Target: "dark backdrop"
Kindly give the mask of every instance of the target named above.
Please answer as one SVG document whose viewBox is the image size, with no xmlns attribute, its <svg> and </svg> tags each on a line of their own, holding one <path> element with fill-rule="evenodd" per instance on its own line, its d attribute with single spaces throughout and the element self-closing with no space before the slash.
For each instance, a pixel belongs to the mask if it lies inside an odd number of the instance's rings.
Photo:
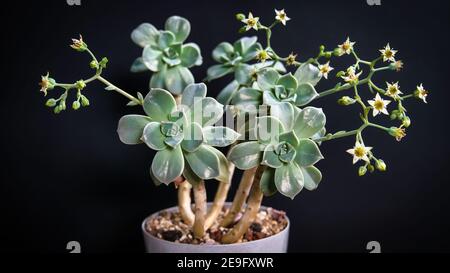
<svg viewBox="0 0 450 273">
<path fill-rule="evenodd" d="M 139 23 L 148 21 L 161 29 L 166 18 L 174 14 L 188 18 L 193 26 L 189 40 L 200 44 L 205 65 L 192 69 L 197 81 L 205 76 L 206 68 L 213 63 L 210 52 L 221 40 L 233 41 L 240 37 L 236 30 L 242 25 L 234 20 L 234 13 L 252 11 L 266 22 L 274 18 L 273 8 L 285 8 L 291 19 L 286 29 L 278 28 L 273 35 L 273 46 L 285 55 L 295 50 L 303 57 L 315 54 L 320 43 L 332 48 L 349 36 L 356 41 L 361 56 L 373 57 L 387 41 L 400 50 L 399 56 L 406 64 L 403 73 L 384 73 L 387 80 L 399 79 L 403 90 L 410 90 L 422 81 L 431 92 L 428 105 L 413 101 L 408 102 L 412 125 L 405 140 L 398 143 L 383 132 L 372 130 L 366 140 L 388 164 L 388 171 L 360 178 L 345 151 L 355 143 L 351 138 L 325 143 L 322 149 L 326 159 L 318 164 L 325 178 L 317 191 L 302 193 L 293 201 L 279 195 L 265 199 L 264 204 L 286 210 L 292 221 L 290 252 L 365 252 L 366 242 L 374 240 L 379 241 L 384 252 L 448 252 L 450 248 L 448 157 L 449 50 L 449 1 L 382 1 L 382 6 L 368 6 L 365 0 L 343 1 L 310 0 L 306 1 L 96 1 L 81 0 L 81 6 L 69 6 L 63 1 L 15 1 L 12 7 L 2 7 L 1 142 L 2 165 L 1 178 L 1 251 L 65 252 L 66 243 L 73 240 L 80 241 L 83 252 L 143 252 L 143 245 L 140 230 L 141 220 L 154 211 L 175 205 L 175 190 L 171 187 L 155 188 L 147 172 L 154 154 L 144 146 L 126 146 L 120 142 L 115 132 L 118 119 L 123 115 L 140 110 L 124 107 L 126 99 L 109 93 L 98 83 L 89 85 L 87 90 L 92 106 L 77 112 L 68 110 L 57 117 L 45 105 L 37 84 L 41 75 L 49 71 L 60 81 L 74 81 L 91 73 L 87 67 L 88 57 L 69 49 L 70 38 L 82 33 L 92 49 L 100 56 L 109 56 L 110 64 L 104 76 L 128 90 L 147 91 L 149 73 L 129 74 L 129 65 L 142 51 L 129 40 L 130 33 Z M 327 114 L 329 131 L 355 128 L 358 124 L 356 107 L 344 108 L 335 105 L 336 96 L 320 101 Z M 225 79 L 209 84 L 209 94 L 214 96 L 229 80 Z M 215 187 L 214 182 L 209 185 L 212 194 Z"/>
</svg>

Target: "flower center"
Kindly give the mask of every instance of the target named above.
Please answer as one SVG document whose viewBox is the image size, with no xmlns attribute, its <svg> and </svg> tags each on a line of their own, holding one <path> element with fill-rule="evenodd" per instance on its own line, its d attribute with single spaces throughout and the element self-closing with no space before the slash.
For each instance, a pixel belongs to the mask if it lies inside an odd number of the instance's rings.
<svg viewBox="0 0 450 273">
<path fill-rule="evenodd" d="M 387 50 L 385 51 L 385 55 L 387 58 L 391 58 L 393 56 L 393 52 L 391 50 Z"/>
<path fill-rule="evenodd" d="M 359 157 L 359 158 L 364 156 L 366 153 L 366 152 L 364 148 L 365 147 L 356 147 L 354 151 L 354 155 L 357 157 Z"/>
<path fill-rule="evenodd" d="M 375 109 L 380 110 L 384 108 L 384 102 L 379 100 L 377 100 L 376 102 L 375 100 L 374 107 Z"/>
<path fill-rule="evenodd" d="M 249 18 L 247 22 L 248 25 L 252 27 L 256 25 L 256 20 L 253 18 Z"/>
</svg>

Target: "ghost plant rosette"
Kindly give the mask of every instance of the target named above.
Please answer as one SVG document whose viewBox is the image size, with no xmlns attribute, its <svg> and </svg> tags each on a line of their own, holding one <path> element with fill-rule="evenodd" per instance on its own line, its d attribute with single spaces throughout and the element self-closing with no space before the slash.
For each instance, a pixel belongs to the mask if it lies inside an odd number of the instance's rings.
<svg viewBox="0 0 450 273">
<path fill-rule="evenodd" d="M 404 63 L 396 58 L 399 52 L 388 44 L 381 49 L 372 60 L 360 58 L 356 50 L 356 43 L 349 38 L 329 51 L 321 45 L 316 56 L 297 61 L 298 54 L 293 52 L 285 57 L 279 55 L 271 45 L 272 31 L 278 26 L 285 26 L 291 19 L 284 10 L 275 10 L 274 22 L 265 26 L 259 16 L 239 14 L 235 17 L 244 24 L 239 32 L 255 31 L 265 33 L 265 43 L 258 42 L 257 36 L 241 38 L 234 43 L 222 42 L 212 51 L 212 57 L 217 63 L 207 70 L 205 82 L 227 77 L 231 80 L 219 93 L 217 100 L 206 96 L 208 87 L 203 83 L 195 84 L 189 68 L 203 63 L 199 47 L 192 43 L 183 44 L 190 32 L 190 23 L 184 18 L 173 16 L 166 21 L 165 30 L 157 30 L 152 24 L 144 23 L 132 32 L 132 40 L 145 50 L 132 66 L 132 71 L 150 70 L 154 73 L 150 82 L 150 90 L 145 96 L 138 92 L 135 96 L 114 85 L 102 76 L 108 62 L 107 58 L 97 59 L 82 38 L 74 39 L 71 47 L 80 52 L 87 52 L 92 58 L 90 66 L 95 72 L 92 77 L 71 83 L 59 83 L 48 74 L 41 78 L 41 91 L 45 94 L 63 90 L 59 96 L 47 100 L 46 105 L 54 108 L 55 114 L 64 111 L 71 92 L 75 93 L 72 109 L 90 106 L 84 90 L 89 83 L 98 80 L 106 85 L 106 90 L 116 92 L 126 97 L 130 106 L 142 106 L 144 114 L 130 114 L 121 118 L 118 127 L 119 138 L 125 145 L 144 144 L 157 152 L 150 166 L 150 175 L 156 184 L 174 184 L 178 190 L 178 207 L 183 223 L 189 226 L 195 238 L 203 238 L 220 214 L 227 198 L 235 167 L 244 171 L 231 206 L 218 223 L 225 232 L 219 239 L 224 244 L 239 242 L 254 221 L 264 197 L 278 193 L 293 199 L 304 189 L 315 190 L 323 178 L 317 163 L 324 158 L 321 152 L 328 141 L 348 137 L 353 138 L 347 151 L 353 158 L 351 162 L 359 165 L 359 176 L 377 170 L 386 172 L 387 164 L 377 156 L 381 149 L 365 143 L 363 133 L 370 128 L 381 130 L 399 141 L 406 136 L 406 130 L 412 123 L 405 106 L 406 101 L 413 98 L 427 102 L 428 92 L 421 83 L 412 92 L 406 93 L 399 82 L 383 82 L 383 87 L 377 82 L 381 71 L 401 71 Z M 337 103 L 345 107 L 354 107 L 362 122 L 358 128 L 331 133 L 325 132 L 326 118 L 323 110 L 310 104 L 319 105 L 322 98 L 340 93 Z M 207 209 L 206 200 L 205 180 L 219 180 L 219 185 L 212 205 Z M 346 69 L 339 71 L 333 67 L 338 58 L 351 58 L 354 62 Z M 321 91 L 321 81 L 336 80 L 333 88 Z M 388 127 L 381 124 L 381 119 L 386 118 L 399 124 Z M 220 123 L 228 117 L 233 121 L 226 126 Z M 226 157 L 218 148 L 226 147 L 228 151 Z M 232 110 L 225 116 L 225 104 Z M 191 191 L 194 197 L 194 209 L 191 205 Z"/>
</svg>

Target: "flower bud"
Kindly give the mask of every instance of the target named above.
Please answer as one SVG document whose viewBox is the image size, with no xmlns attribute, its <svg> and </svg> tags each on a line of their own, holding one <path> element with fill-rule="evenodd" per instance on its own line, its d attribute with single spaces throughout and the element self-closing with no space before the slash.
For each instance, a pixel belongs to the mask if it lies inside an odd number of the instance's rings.
<svg viewBox="0 0 450 273">
<path fill-rule="evenodd" d="M 238 34 L 239 32 L 241 34 L 246 32 L 246 27 L 244 26 L 242 27 L 238 30 Z"/>
<path fill-rule="evenodd" d="M 406 133 L 404 128 L 390 127 L 392 128 L 389 128 L 388 132 L 391 136 L 395 137 L 397 141 L 401 141 L 402 138 L 406 136 Z"/>
<path fill-rule="evenodd" d="M 336 56 L 342 56 L 343 54 L 343 52 L 341 48 L 335 48 L 333 51 L 333 55 Z"/>
<path fill-rule="evenodd" d="M 399 110 L 393 110 L 392 112 L 391 110 L 390 119 L 393 120 L 398 119 L 400 112 Z"/>
<path fill-rule="evenodd" d="M 78 110 L 80 107 L 81 106 L 79 100 L 78 102 L 77 100 L 73 102 L 72 107 L 74 110 Z"/>
<path fill-rule="evenodd" d="M 70 46 L 74 49 L 80 52 L 86 51 L 88 47 L 86 43 L 83 40 L 81 34 L 79 39 L 72 39 L 72 44 Z"/>
<path fill-rule="evenodd" d="M 320 52 L 323 52 L 325 50 L 325 46 L 323 45 L 322 44 L 319 48 Z"/>
<path fill-rule="evenodd" d="M 327 51 L 329 52 L 325 52 L 324 55 L 324 57 L 329 59 L 330 58 L 332 57 L 333 52 Z"/>
<path fill-rule="evenodd" d="M 57 106 L 53 109 L 53 110 L 55 114 L 59 114 L 62 110 L 59 105 Z"/>
<path fill-rule="evenodd" d="M 109 61 L 106 57 L 103 57 L 99 64 L 101 66 L 99 67 L 106 68 L 107 64 Z"/>
<path fill-rule="evenodd" d="M 376 161 L 376 166 L 377 170 L 382 171 L 382 172 L 386 171 L 386 167 L 387 169 L 385 162 L 382 160 L 380 159 Z"/>
<path fill-rule="evenodd" d="M 78 90 L 82 90 L 86 87 L 86 83 L 82 80 L 80 80 L 76 82 L 76 87 Z"/>
<path fill-rule="evenodd" d="M 358 171 L 358 175 L 360 176 L 364 176 L 366 174 L 367 170 L 368 169 L 364 166 L 360 166 Z"/>
<path fill-rule="evenodd" d="M 97 61 L 93 60 L 90 62 L 90 68 L 94 69 L 98 69 L 99 67 L 99 63 Z"/>
<path fill-rule="evenodd" d="M 356 101 L 356 100 L 348 96 L 344 96 L 338 100 L 338 104 L 344 106 L 346 106 L 354 104 Z"/>
<path fill-rule="evenodd" d="M 83 95 L 81 97 L 81 105 L 84 107 L 86 107 L 90 105 L 90 103 L 88 99 Z"/>
<path fill-rule="evenodd" d="M 371 173 L 373 173 L 375 169 L 375 167 L 371 164 L 370 163 L 367 167 L 368 171 Z"/>
<path fill-rule="evenodd" d="M 45 105 L 48 107 L 53 107 L 55 106 L 57 102 L 56 100 L 52 98 L 53 99 L 49 99 L 47 100 Z"/>
<path fill-rule="evenodd" d="M 241 21 L 245 19 L 246 17 L 243 13 L 239 13 L 235 15 L 235 18 L 239 21 Z"/>
<path fill-rule="evenodd" d="M 336 75 L 337 78 L 340 78 L 346 75 L 346 72 L 342 71 L 339 71 Z"/>
<path fill-rule="evenodd" d="M 66 110 L 66 105 L 65 100 L 61 100 L 59 104 L 59 107 L 61 108 L 61 112 L 63 110 Z"/>
<path fill-rule="evenodd" d="M 402 122 L 403 127 L 407 128 L 410 127 L 411 123 L 411 121 L 409 117 L 408 116 L 404 116 Z"/>
</svg>

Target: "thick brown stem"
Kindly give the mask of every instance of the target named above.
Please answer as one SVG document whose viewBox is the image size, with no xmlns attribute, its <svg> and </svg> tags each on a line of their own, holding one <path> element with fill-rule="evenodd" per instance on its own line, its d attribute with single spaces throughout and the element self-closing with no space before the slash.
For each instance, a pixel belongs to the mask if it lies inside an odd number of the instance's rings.
<svg viewBox="0 0 450 273">
<path fill-rule="evenodd" d="M 201 238 L 204 236 L 205 230 L 205 221 L 207 210 L 207 204 L 206 200 L 207 200 L 205 185 L 203 180 L 193 185 L 194 198 L 195 202 L 195 218 L 193 228 L 194 236 L 197 238 Z"/>
<path fill-rule="evenodd" d="M 178 205 L 179 211 L 183 220 L 186 225 L 192 226 L 194 222 L 195 217 L 191 206 L 191 197 L 190 195 L 192 186 L 191 185 L 188 181 L 184 181 L 179 185 L 178 190 Z"/>
<path fill-rule="evenodd" d="M 240 182 L 239 186 L 234 198 L 232 205 L 229 210 L 229 211 L 222 221 L 220 226 L 228 227 L 234 223 L 237 216 L 241 211 L 246 200 L 249 194 L 257 167 L 250 169 L 245 171 Z"/>
<path fill-rule="evenodd" d="M 260 187 L 260 180 L 265 169 L 265 166 L 260 165 L 255 174 L 253 181 L 250 195 L 248 200 L 246 209 L 244 214 L 240 220 L 227 234 L 222 237 L 222 243 L 227 244 L 235 243 L 243 236 L 250 226 L 254 221 L 260 208 L 263 197 L 263 193 Z"/>
<path fill-rule="evenodd" d="M 231 181 L 234 173 L 235 167 L 234 163 L 229 162 L 228 168 L 230 176 L 230 181 L 226 182 L 220 182 L 220 183 L 217 190 L 214 201 L 207 215 L 205 223 L 205 228 L 206 230 L 212 226 L 215 220 L 216 220 L 222 209 L 226 200 L 231 184 Z"/>
</svg>

